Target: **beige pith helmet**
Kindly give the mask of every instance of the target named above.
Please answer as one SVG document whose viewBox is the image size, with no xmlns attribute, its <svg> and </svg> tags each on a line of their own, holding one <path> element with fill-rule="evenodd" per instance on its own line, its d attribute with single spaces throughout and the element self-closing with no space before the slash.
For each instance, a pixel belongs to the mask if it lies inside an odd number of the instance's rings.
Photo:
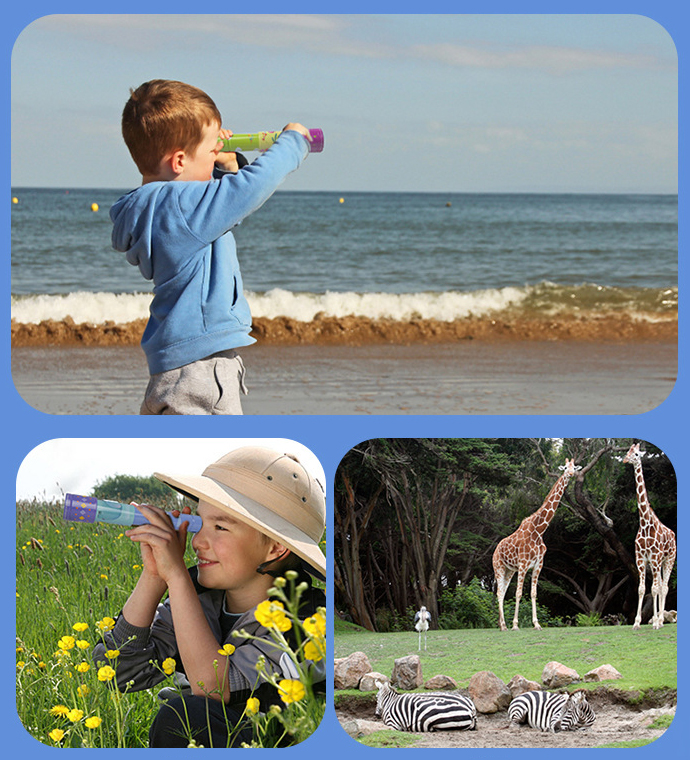
<svg viewBox="0 0 690 760">
<path fill-rule="evenodd" d="M 205 469 L 202 475 L 172 475 L 155 472 L 155 476 L 181 493 L 196 500 L 202 499 L 283 544 L 325 577 L 326 561 L 319 545 L 325 526 L 325 500 L 323 487 L 292 454 L 284 454 L 262 447 L 249 446 L 239 448 L 225 455 Z"/>
</svg>

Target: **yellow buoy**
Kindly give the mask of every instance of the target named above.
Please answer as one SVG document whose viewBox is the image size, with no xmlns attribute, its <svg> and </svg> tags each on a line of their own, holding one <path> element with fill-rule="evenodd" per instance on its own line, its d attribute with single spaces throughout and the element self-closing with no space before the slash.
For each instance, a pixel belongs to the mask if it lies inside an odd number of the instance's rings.
<svg viewBox="0 0 690 760">
<path fill-rule="evenodd" d="M 95 212 L 99 210 L 99 207 L 97 203 L 92 203 L 91 205 L 91 209 L 94 213 Z"/>
<path fill-rule="evenodd" d="M 342 203 L 340 204 L 344 203 L 344 198 L 341 197 L 339 200 L 339 203 Z"/>
<path fill-rule="evenodd" d="M 18 202 L 18 198 L 16 197 L 12 197 L 12 202 L 13 204 L 17 204 Z"/>
</svg>

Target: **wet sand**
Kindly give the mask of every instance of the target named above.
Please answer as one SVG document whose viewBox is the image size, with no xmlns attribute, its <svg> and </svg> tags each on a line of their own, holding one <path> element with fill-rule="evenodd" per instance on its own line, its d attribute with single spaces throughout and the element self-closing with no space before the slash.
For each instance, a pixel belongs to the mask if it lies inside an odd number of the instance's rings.
<svg viewBox="0 0 690 760">
<path fill-rule="evenodd" d="M 524 414 L 639 414 L 661 405 L 674 386 L 677 369 L 677 343 L 672 340 L 646 340 L 621 343 L 589 341 L 546 341 L 533 339 L 513 341 L 464 340 L 451 343 L 396 345 L 280 345 L 258 344 L 242 351 L 250 392 L 243 402 L 245 414 L 369 415 Z M 34 408 L 52 414 L 137 414 L 148 378 L 144 356 L 138 345 L 14 346 L 12 350 L 12 375 L 19 394 Z"/>
</svg>

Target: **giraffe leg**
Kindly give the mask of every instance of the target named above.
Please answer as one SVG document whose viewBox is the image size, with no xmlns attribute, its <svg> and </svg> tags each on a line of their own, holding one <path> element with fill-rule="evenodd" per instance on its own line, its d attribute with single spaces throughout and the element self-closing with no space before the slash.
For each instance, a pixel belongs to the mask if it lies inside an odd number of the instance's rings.
<svg viewBox="0 0 690 760">
<path fill-rule="evenodd" d="M 497 594 L 499 610 L 499 626 L 502 631 L 506 631 L 507 627 L 504 614 L 504 600 L 507 589 L 514 573 L 514 572 L 507 569 L 503 569 L 495 572 L 495 574 L 497 585 Z"/>
<path fill-rule="evenodd" d="M 656 565 L 652 568 L 652 585 L 651 590 L 653 602 L 653 610 L 652 627 L 656 630 L 661 628 L 663 624 L 662 615 L 660 608 L 661 588 L 662 584 L 661 577 L 661 570 L 660 566 Z"/>
<path fill-rule="evenodd" d="M 537 586 L 538 580 L 543 564 L 543 560 L 536 564 L 532 572 L 531 587 L 532 618 L 533 625 L 536 630 L 542 630 L 537 618 L 537 608 L 536 604 L 537 596 Z"/>
<path fill-rule="evenodd" d="M 515 630 L 519 630 L 518 618 L 519 612 L 519 605 L 522 594 L 524 581 L 526 575 L 526 571 L 519 569 L 518 574 L 516 591 L 515 608 L 512 629 Z"/>
<path fill-rule="evenodd" d="M 660 606 L 661 602 L 661 595 L 662 581 L 661 576 L 662 564 L 659 560 L 651 564 L 652 578 L 652 600 L 654 603 L 654 616 L 652 619 L 652 627 L 656 632 L 664 623 L 663 616 L 663 611 Z"/>
<path fill-rule="evenodd" d="M 664 561 L 662 569 L 662 583 L 660 607 L 661 618 L 662 626 L 664 621 L 664 616 L 670 576 L 672 571 L 675 559 L 675 554 L 671 557 L 669 557 Z"/>
<path fill-rule="evenodd" d="M 641 616 L 646 584 L 645 579 L 645 564 L 643 560 L 642 563 L 638 562 L 639 583 L 638 588 L 638 606 L 637 613 L 632 630 L 639 630 L 641 623 Z"/>
</svg>

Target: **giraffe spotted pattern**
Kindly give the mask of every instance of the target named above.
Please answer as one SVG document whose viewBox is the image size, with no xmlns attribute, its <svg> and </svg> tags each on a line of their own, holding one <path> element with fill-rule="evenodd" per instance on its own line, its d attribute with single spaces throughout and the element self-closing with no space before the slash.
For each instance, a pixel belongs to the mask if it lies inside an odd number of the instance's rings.
<svg viewBox="0 0 690 760">
<path fill-rule="evenodd" d="M 507 630 L 503 606 L 506 591 L 514 574 L 518 573 L 515 609 L 512 628 L 518 630 L 518 620 L 519 606 L 526 574 L 532 572 L 531 588 L 532 620 L 535 629 L 541 630 L 537 617 L 536 603 L 538 578 L 543 566 L 546 547 L 542 537 L 555 514 L 569 480 L 577 469 L 573 460 L 566 460 L 562 474 L 551 490 L 541 507 L 533 514 L 524 519 L 516 531 L 499 542 L 493 556 L 493 565 L 496 582 L 499 608 L 499 623 L 501 630 Z"/>
<path fill-rule="evenodd" d="M 639 517 L 639 527 L 635 542 L 635 558 L 639 576 L 638 595 L 638 607 L 633 629 L 638 630 L 641 624 L 642 608 L 646 587 L 646 568 L 649 567 L 652 577 L 652 585 L 651 590 L 654 610 L 652 620 L 653 629 L 658 629 L 662 627 L 669 580 L 676 558 L 676 538 L 674 532 L 662 524 L 651 508 L 647 494 L 641 460 L 643 455 L 637 442 L 631 446 L 622 462 L 633 464 Z"/>
</svg>

